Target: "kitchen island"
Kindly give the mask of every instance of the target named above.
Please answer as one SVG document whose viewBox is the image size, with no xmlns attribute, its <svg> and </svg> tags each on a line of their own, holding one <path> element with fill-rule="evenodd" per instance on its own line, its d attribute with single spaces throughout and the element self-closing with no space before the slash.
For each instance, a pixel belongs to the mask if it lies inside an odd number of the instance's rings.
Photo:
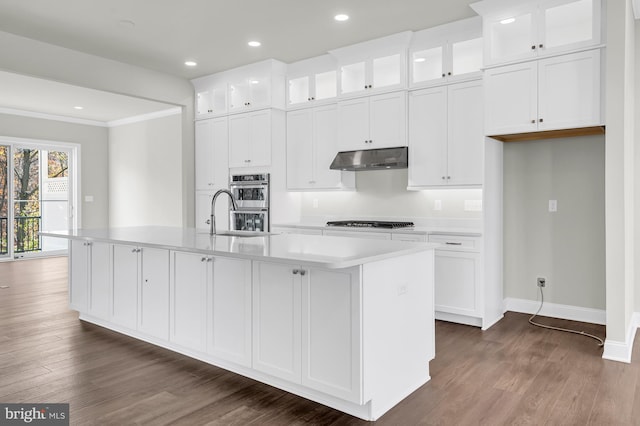
<svg viewBox="0 0 640 426">
<path fill-rule="evenodd" d="M 135 227 L 107 229 L 42 232 L 43 236 L 69 239 L 70 308 L 79 311 L 81 319 L 166 348 L 257 380 L 367 420 L 375 420 L 430 379 L 429 362 L 435 356 L 433 291 L 434 269 L 433 244 L 370 240 L 355 238 L 282 234 L 255 236 L 244 234 L 211 236 L 199 230 L 163 227 Z"/>
</svg>

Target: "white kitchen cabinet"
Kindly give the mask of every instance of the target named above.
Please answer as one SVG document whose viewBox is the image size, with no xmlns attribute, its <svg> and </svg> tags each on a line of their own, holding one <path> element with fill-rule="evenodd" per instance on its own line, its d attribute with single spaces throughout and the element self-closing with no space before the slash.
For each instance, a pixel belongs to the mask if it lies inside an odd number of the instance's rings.
<svg viewBox="0 0 640 426">
<path fill-rule="evenodd" d="M 480 293 L 478 286 L 480 279 L 480 253 L 462 252 L 436 249 L 435 254 L 435 307 L 436 311 L 472 316 L 480 316 Z"/>
<path fill-rule="evenodd" d="M 359 267 L 340 270 L 329 270 L 302 267 L 298 274 L 302 287 L 302 359 L 301 364 L 303 385 L 352 402 L 361 403 L 362 391 L 360 387 L 361 370 L 362 366 L 360 344 L 361 340 L 360 307 L 361 293 Z"/>
<path fill-rule="evenodd" d="M 407 85 L 406 54 L 412 34 L 409 30 L 397 34 L 333 50 L 329 52 L 337 61 L 339 65 L 339 78 L 340 86 L 339 93 L 341 98 L 405 89 Z"/>
<path fill-rule="evenodd" d="M 296 383 L 301 383 L 301 353 L 302 349 L 301 334 L 301 287 L 299 279 L 300 269 L 289 265 L 255 261 L 253 267 L 253 368 L 268 374 Z"/>
<path fill-rule="evenodd" d="M 338 102 L 338 146 L 340 151 L 407 146 L 407 121 L 406 106 L 407 102 L 406 93 L 404 91 L 342 101 Z"/>
<path fill-rule="evenodd" d="M 487 135 L 499 135 L 530 132 L 584 127 L 601 125 L 600 50 L 596 49 L 517 64 L 493 68 L 485 72 L 486 117 L 485 130 Z"/>
<path fill-rule="evenodd" d="M 391 240 L 391 233 L 387 232 L 363 231 L 357 231 L 335 230 L 325 230 L 323 231 L 323 235 L 328 236 L 337 236 L 358 238 Z"/>
<path fill-rule="evenodd" d="M 284 112 L 275 110 L 267 109 L 247 113 L 229 116 L 229 167 L 235 168 L 244 167 L 271 166 L 271 150 L 272 138 L 277 136 L 284 132 Z"/>
<path fill-rule="evenodd" d="M 359 384 L 361 376 L 360 285 L 358 267 L 342 270 L 327 270 L 264 262 L 254 262 L 253 343 L 253 367 L 261 371 L 356 403 L 361 403 L 361 389 Z"/>
<path fill-rule="evenodd" d="M 250 367 L 252 363 L 252 275 L 251 260 L 216 257 L 213 260 L 213 275 L 209 284 L 210 292 L 207 299 L 209 305 L 207 322 L 209 329 L 207 336 L 207 349 L 209 353 L 217 357 L 245 366 Z"/>
<path fill-rule="evenodd" d="M 275 108 L 284 109 L 285 87 L 284 88 L 286 64 L 270 59 L 219 73 L 220 78 L 228 83 L 228 110 L 230 114 L 266 108 Z"/>
<path fill-rule="evenodd" d="M 302 109 L 287 112 L 287 189 L 292 190 L 342 189 L 355 187 L 355 178 L 354 173 L 335 170 L 329 168 L 338 150 L 337 137 L 337 106 L 333 104 L 319 107 Z"/>
<path fill-rule="evenodd" d="M 459 322 L 471 325 L 482 326 L 484 317 L 482 271 L 480 245 L 480 238 L 476 237 L 457 235 L 429 235 L 429 242 L 443 244 L 435 250 L 435 302 L 436 318 Z"/>
<path fill-rule="evenodd" d="M 113 254 L 112 273 L 113 279 L 112 302 L 111 320 L 117 324 L 134 330 L 137 328 L 138 318 L 139 291 L 140 275 L 141 271 L 139 258 L 140 248 L 135 246 L 123 245 L 112 245 Z"/>
<path fill-rule="evenodd" d="M 338 93 L 338 77 L 337 64 L 334 58 L 327 54 L 293 63 L 287 65 L 287 108 L 306 107 L 312 104 L 318 104 L 323 102 L 335 100 Z"/>
<path fill-rule="evenodd" d="M 376 91 L 402 88 L 406 87 L 405 69 L 406 59 L 404 52 L 389 55 L 374 57 L 348 64 L 340 66 L 340 90 L 341 95 L 352 95 Z"/>
<path fill-rule="evenodd" d="M 196 216 L 195 227 L 199 229 L 206 230 L 210 230 L 210 225 L 211 203 L 216 189 L 226 189 L 226 185 L 219 188 L 215 188 L 211 191 L 196 191 Z M 227 198 L 221 197 L 217 199 L 215 208 L 216 228 L 218 231 L 229 230 L 229 202 Z"/>
<path fill-rule="evenodd" d="M 408 182 L 409 188 L 452 186 L 473 186 L 482 185 L 483 172 L 484 139 L 483 116 L 483 90 L 481 81 L 471 81 L 410 92 L 409 98 L 409 171 Z"/>
<path fill-rule="evenodd" d="M 196 121 L 195 126 L 195 176 L 196 190 L 210 190 L 216 187 L 226 187 L 228 184 L 228 151 L 229 142 L 228 135 L 228 124 L 227 117 L 220 117 L 218 118 Z"/>
<path fill-rule="evenodd" d="M 82 312 L 89 312 L 100 319 L 108 319 L 110 302 L 109 294 L 111 285 L 109 271 L 110 257 L 108 244 L 90 241 L 70 240 L 70 275 L 69 302 L 70 308 Z"/>
<path fill-rule="evenodd" d="M 169 337 L 171 341 L 186 348 L 202 352 L 206 351 L 207 309 L 207 297 L 213 257 L 199 254 L 171 251 L 171 264 L 172 268 L 170 284 L 170 333 Z"/>
<path fill-rule="evenodd" d="M 169 340 L 169 298 L 170 294 L 169 283 L 170 278 L 169 265 L 170 256 L 168 250 L 145 247 L 139 253 L 141 276 L 141 280 L 139 288 L 140 299 L 138 322 L 138 330 L 144 333 L 160 339 Z"/>
<path fill-rule="evenodd" d="M 427 240 L 427 235 L 425 234 L 420 234 L 398 233 L 392 233 L 391 235 L 391 239 L 394 240 L 400 241 L 415 242 L 426 242 Z"/>
<path fill-rule="evenodd" d="M 414 88 L 435 85 L 445 84 L 462 80 L 480 77 L 483 64 L 482 22 L 480 17 L 475 17 L 416 32 L 413 37 L 409 55 L 410 86 Z"/>
<path fill-rule="evenodd" d="M 208 87 L 204 90 L 196 91 L 196 119 L 206 118 L 211 116 L 223 114 L 227 113 L 227 90 L 226 84 Z"/>
<path fill-rule="evenodd" d="M 518 60 L 537 58 L 586 48 L 597 45 L 601 42 L 602 5 L 600 0 L 550 0 L 506 2 L 499 0 L 486 0 L 471 5 L 483 18 L 485 49 L 485 65 L 496 65 Z"/>
</svg>

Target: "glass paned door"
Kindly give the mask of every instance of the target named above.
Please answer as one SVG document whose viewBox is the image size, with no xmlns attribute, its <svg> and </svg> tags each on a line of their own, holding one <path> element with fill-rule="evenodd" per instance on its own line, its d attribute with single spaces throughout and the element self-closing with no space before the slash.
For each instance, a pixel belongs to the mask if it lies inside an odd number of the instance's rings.
<svg viewBox="0 0 640 426">
<path fill-rule="evenodd" d="M 59 150 L 42 150 L 40 163 L 41 175 L 40 208 L 41 206 L 41 227 L 42 231 L 54 231 L 67 229 L 70 227 L 69 206 L 69 162 L 70 152 Z M 67 249 L 67 241 L 62 239 L 41 237 L 41 252 L 49 252 L 63 250 Z"/>
<path fill-rule="evenodd" d="M 15 148 L 13 155 L 14 174 L 13 179 L 14 230 L 13 247 L 15 254 L 41 251 L 41 246 L 39 233 L 41 222 L 40 181 L 40 151 L 36 149 L 22 148 Z"/>
<path fill-rule="evenodd" d="M 10 147 L 5 145 L 0 145 L 0 257 L 7 257 L 9 254 L 9 177 L 9 163 L 8 159 L 10 154 Z"/>
</svg>

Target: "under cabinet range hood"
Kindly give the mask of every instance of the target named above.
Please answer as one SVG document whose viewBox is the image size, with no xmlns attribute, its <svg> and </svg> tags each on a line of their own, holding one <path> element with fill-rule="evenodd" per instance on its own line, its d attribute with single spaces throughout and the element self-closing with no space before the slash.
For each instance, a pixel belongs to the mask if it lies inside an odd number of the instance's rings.
<svg viewBox="0 0 640 426">
<path fill-rule="evenodd" d="M 393 148 L 387 148 L 338 152 L 329 168 L 333 170 L 353 171 L 374 170 L 393 169 L 408 168 L 408 147 L 395 147 Z"/>
</svg>

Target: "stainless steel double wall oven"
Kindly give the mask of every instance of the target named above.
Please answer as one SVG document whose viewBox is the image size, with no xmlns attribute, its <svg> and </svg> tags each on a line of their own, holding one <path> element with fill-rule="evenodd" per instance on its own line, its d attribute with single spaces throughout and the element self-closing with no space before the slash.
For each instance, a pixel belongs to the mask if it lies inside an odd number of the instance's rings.
<svg viewBox="0 0 640 426">
<path fill-rule="evenodd" d="M 270 175 L 267 173 L 257 173 L 259 174 L 231 175 L 229 188 L 232 193 L 237 205 L 237 209 L 230 208 L 230 225 L 232 230 L 242 230 L 266 232 L 270 232 L 270 220 L 269 216 L 270 196 Z"/>
</svg>

